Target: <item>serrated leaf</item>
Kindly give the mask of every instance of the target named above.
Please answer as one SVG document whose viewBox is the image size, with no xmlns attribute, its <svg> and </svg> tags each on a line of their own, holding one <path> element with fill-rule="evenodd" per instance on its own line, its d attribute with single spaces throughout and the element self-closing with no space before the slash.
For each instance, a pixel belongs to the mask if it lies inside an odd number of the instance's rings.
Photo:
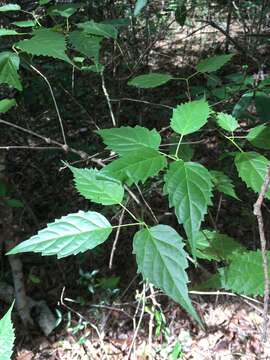
<svg viewBox="0 0 270 360">
<path fill-rule="evenodd" d="M 238 119 L 245 115 L 249 107 L 253 101 L 253 92 L 248 92 L 243 95 L 242 96 L 236 104 L 233 109 L 232 116 Z"/>
<path fill-rule="evenodd" d="M 126 182 L 131 185 L 140 181 L 143 183 L 150 177 L 156 176 L 167 164 L 166 158 L 155 150 L 148 148 L 135 152 L 137 153 L 128 154 L 112 162 L 101 170 L 101 173 L 112 177 L 124 182 Z"/>
<path fill-rule="evenodd" d="M 139 88 L 145 88 L 143 89 L 154 88 L 163 85 L 169 81 L 174 78 L 172 76 L 168 74 L 154 73 L 148 73 L 150 74 L 140 75 L 132 79 L 128 82 L 128 85 L 133 86 Z"/>
<path fill-rule="evenodd" d="M 61 4 L 49 7 L 48 12 L 49 15 L 54 16 L 60 16 L 65 18 L 69 18 L 71 16 L 76 13 L 81 6 L 81 4 L 75 4 L 69 3 L 71 4 Z"/>
<path fill-rule="evenodd" d="M 13 305 L 12 305 L 7 312 L 0 321 L 0 359 L 3 360 L 10 360 L 12 356 L 13 348 L 15 340 L 15 334 L 11 318 L 12 308 L 13 310 Z"/>
<path fill-rule="evenodd" d="M 262 124 L 255 127 L 251 129 L 246 137 L 247 140 L 253 145 L 258 148 L 270 150 L 270 127 L 265 125 L 266 124 Z"/>
<path fill-rule="evenodd" d="M 69 40 L 71 44 L 75 49 L 89 58 L 90 58 L 94 59 L 95 63 L 99 61 L 99 52 L 101 47 L 102 37 L 98 36 L 95 36 L 82 31 L 74 31 L 69 34 Z"/>
<path fill-rule="evenodd" d="M 137 0 L 135 5 L 134 14 L 135 17 L 139 15 L 140 15 L 140 14 L 142 10 L 147 4 L 147 0 Z"/>
<path fill-rule="evenodd" d="M 188 102 L 177 106 L 173 111 L 173 115 L 171 119 L 171 128 L 176 132 L 182 135 L 186 135 L 197 131 L 206 123 L 211 111 L 208 103 L 204 100 L 196 100 L 194 101 Z"/>
<path fill-rule="evenodd" d="M 6 4 L 8 5 L 4 5 L 0 6 L 0 12 L 16 11 L 20 11 L 21 9 L 21 7 L 17 4 Z"/>
<path fill-rule="evenodd" d="M 139 272 L 142 273 L 143 277 L 155 286 L 161 289 L 169 296 L 178 303 L 197 321 L 201 323 L 200 319 L 193 307 L 188 295 L 188 291 L 187 286 L 188 278 L 185 270 L 188 266 L 185 252 L 183 248 L 183 242 L 181 237 L 174 229 L 167 225 L 158 225 L 151 228 L 140 230 L 135 234 L 133 242 L 133 253 L 135 254 Z"/>
<path fill-rule="evenodd" d="M 263 296 L 264 292 L 264 278 L 262 262 L 262 258 L 261 251 L 250 251 L 246 253 L 234 255 L 231 259 L 231 263 L 225 270 L 224 275 L 225 285 L 225 289 L 230 290 L 234 292 L 239 294 L 252 295 L 258 295 Z M 270 253 L 267 251 L 268 262 L 270 262 Z M 270 270 L 268 269 L 269 277 L 270 275 Z"/>
<path fill-rule="evenodd" d="M 236 155 L 235 160 L 235 164 L 239 175 L 242 180 L 246 183 L 247 187 L 252 189 L 254 192 L 259 193 L 260 191 L 270 163 L 268 159 L 261 155 L 255 152 L 241 152 Z M 269 189 L 265 196 L 270 200 L 270 191 Z"/>
<path fill-rule="evenodd" d="M 211 204 L 212 188 L 212 179 L 208 170 L 200 164 L 193 162 L 183 162 L 182 160 L 171 163 L 168 171 L 165 175 L 164 194 L 169 194 L 169 205 L 174 207 L 176 215 L 180 224 L 183 224 L 185 231 L 190 242 L 191 249 L 194 252 L 196 245 L 194 237 L 194 234 L 198 232 L 207 210 L 207 206 Z"/>
<path fill-rule="evenodd" d="M 66 53 L 67 47 L 66 49 L 66 44 L 65 37 L 63 34 L 56 32 L 51 29 L 47 28 L 43 28 L 36 30 L 32 33 L 33 37 L 30 39 L 22 40 L 15 44 L 16 47 L 23 51 L 32 55 L 41 56 L 46 56 L 65 61 L 71 64 L 71 60 L 68 57 Z"/>
<path fill-rule="evenodd" d="M 2 99 L 4 100 L 0 100 L 0 113 L 5 113 L 10 110 L 10 109 L 16 105 L 16 100 L 14 99 Z"/>
<path fill-rule="evenodd" d="M 39 231 L 38 234 L 21 243 L 9 251 L 7 255 L 9 255 L 26 252 L 35 252 L 40 253 L 44 256 L 57 255 L 58 258 L 62 258 L 70 255 L 74 255 L 94 248 L 105 241 L 109 236 L 112 230 L 111 226 L 107 219 L 102 215 L 96 212 L 89 211 L 87 212 L 80 211 L 77 213 L 73 213 L 56 220 L 52 223 L 48 224 L 46 228 Z"/>
<path fill-rule="evenodd" d="M 161 142 L 161 138 L 159 134 L 155 129 L 151 130 L 140 126 L 136 126 L 133 128 L 129 126 L 125 126 L 118 128 L 104 129 L 96 131 L 102 138 L 104 143 L 108 146 L 106 147 L 122 156 L 131 153 L 135 153 L 145 148 L 151 148 L 158 151 Z"/>
<path fill-rule="evenodd" d="M 218 171 L 212 170 L 214 171 L 210 171 L 211 176 L 216 189 L 220 192 L 225 194 L 238 200 L 239 200 L 238 196 L 236 195 L 232 181 L 227 175 L 220 171 Z"/>
<path fill-rule="evenodd" d="M 124 189 L 120 181 L 111 178 L 103 175 L 96 169 L 81 169 L 68 165 L 74 176 L 74 180 L 76 188 L 81 195 L 90 200 L 96 203 L 105 205 L 109 205 L 118 204 L 122 202 L 124 194 Z"/>
<path fill-rule="evenodd" d="M 231 60 L 234 55 L 235 54 L 227 54 L 225 55 L 219 55 L 207 58 L 202 60 L 197 64 L 196 69 L 198 72 L 203 73 L 208 73 L 219 70 L 222 67 L 228 62 Z"/>
<path fill-rule="evenodd" d="M 11 23 L 16 26 L 21 28 L 34 27 L 36 24 L 37 23 L 33 20 L 27 20 L 23 21 L 16 21 Z"/>
<path fill-rule="evenodd" d="M 0 53 L 0 84 L 7 84 L 15 88 L 20 91 L 22 91 L 22 87 L 19 76 L 17 72 L 19 68 L 20 60 L 17 54 L 16 54 L 12 52 L 6 51 Z"/>
<path fill-rule="evenodd" d="M 217 122 L 220 127 L 227 131 L 232 132 L 236 130 L 239 126 L 237 120 L 231 115 L 224 113 L 221 112 L 217 114 Z"/>
<path fill-rule="evenodd" d="M 98 23 L 92 20 L 83 23 L 79 23 L 78 22 L 77 27 L 81 29 L 85 32 L 89 34 L 95 35 L 103 37 L 117 39 L 118 33 L 117 29 L 112 25 L 110 24 L 102 23 Z"/>
<path fill-rule="evenodd" d="M 239 253 L 243 252 L 247 249 L 232 238 L 225 234 L 222 234 L 215 231 L 204 230 L 199 232 L 195 235 L 196 251 L 196 256 L 203 259 L 220 261 L 225 260 L 229 260 L 235 253 Z"/>
</svg>

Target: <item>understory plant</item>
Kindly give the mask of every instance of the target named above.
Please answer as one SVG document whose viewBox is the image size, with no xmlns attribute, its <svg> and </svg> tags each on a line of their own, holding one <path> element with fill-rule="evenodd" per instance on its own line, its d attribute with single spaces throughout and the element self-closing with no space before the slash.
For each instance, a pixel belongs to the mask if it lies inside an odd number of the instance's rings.
<svg viewBox="0 0 270 360">
<path fill-rule="evenodd" d="M 251 251 L 229 236 L 202 225 L 206 215 L 213 204 L 213 194 L 218 192 L 232 198 L 236 202 L 240 201 L 229 174 L 218 169 L 209 169 L 200 162 L 192 161 L 193 153 L 192 146 L 187 145 L 193 135 L 211 128 L 218 137 L 223 139 L 224 155 L 220 160 L 225 164 L 234 164 L 234 171 L 250 190 L 259 194 L 270 163 L 264 152 L 270 149 L 270 128 L 267 123 L 270 83 L 267 79 L 255 84 L 245 70 L 222 81 L 217 72 L 233 59 L 234 54 L 217 55 L 199 61 L 193 74 L 183 79 L 166 73 L 155 72 L 139 75 L 127 81 L 129 86 L 149 91 L 173 81 L 186 83 L 187 101 L 183 99 L 173 108 L 167 122 L 169 135 L 164 136 L 162 131 L 141 126 L 117 126 L 112 110 L 110 99 L 104 83 L 105 66 L 100 61 L 100 48 L 109 40 L 119 45 L 120 20 L 111 23 L 88 21 L 71 24 L 69 18 L 78 11 L 79 5 L 56 5 L 47 11 L 67 21 L 60 21 L 57 27 L 50 28 L 42 26 L 36 16 L 28 26 L 32 29 L 26 34 L 16 29 L 1 29 L 3 36 L 22 36 L 23 40 L 16 41 L 11 47 L 0 54 L 0 83 L 9 85 L 19 91 L 23 91 L 23 81 L 19 74 L 20 62 L 27 70 L 31 69 L 44 78 L 32 61 L 41 56 L 64 61 L 77 70 L 86 73 L 94 72 L 100 75 L 112 122 L 113 127 L 97 130 L 97 133 L 112 156 L 109 164 L 101 158 L 89 157 L 93 167 L 81 168 L 66 162 L 64 166 L 70 170 L 74 179 L 74 185 L 80 195 L 93 203 L 110 206 L 116 211 L 122 210 L 131 221 L 114 225 L 101 212 L 80 210 L 56 220 L 29 239 L 19 244 L 9 251 L 8 255 L 26 252 L 36 252 L 45 256 L 54 255 L 61 258 L 90 250 L 105 242 L 113 232 L 125 227 L 134 227 L 136 231 L 132 241 L 138 269 L 144 279 L 163 291 L 186 310 L 202 326 L 202 320 L 195 309 L 189 296 L 187 270 L 190 262 L 196 265 L 201 261 L 214 261 L 221 265 L 216 273 L 203 287 L 222 288 L 246 295 L 263 295 L 264 288 L 261 250 Z M 148 216 L 134 214 L 128 205 L 128 199 L 140 197 L 141 185 L 161 189 L 164 201 L 172 209 L 179 224 L 177 228 L 159 222 L 150 205 L 145 199 L 137 203 Z M 249 127 L 249 132 L 243 136 L 241 129 L 241 119 L 245 116 L 255 120 L 259 125 Z M 219 103 L 231 98 L 240 93 L 239 101 L 233 106 L 220 110 Z M 17 103 L 14 99 L 0 100 L 1 113 L 5 113 Z M 207 85 L 201 89 L 192 85 L 192 81 L 200 75 L 207 79 Z M 4 11 L 20 11 L 19 4 L 14 6 Z M 254 116 L 249 110 L 254 103 L 257 112 Z M 65 138 L 62 148 L 69 150 Z M 16 23 L 20 30 L 24 25 Z M 64 125 L 59 117 L 62 131 Z M 54 101 L 53 89 L 49 86 Z M 270 190 L 265 196 L 270 199 Z"/>
</svg>

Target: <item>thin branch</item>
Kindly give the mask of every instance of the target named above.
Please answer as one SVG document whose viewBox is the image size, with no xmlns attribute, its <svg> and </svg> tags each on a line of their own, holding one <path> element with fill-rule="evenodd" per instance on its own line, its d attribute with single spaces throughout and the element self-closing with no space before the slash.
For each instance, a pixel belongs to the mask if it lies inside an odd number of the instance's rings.
<svg viewBox="0 0 270 360">
<path fill-rule="evenodd" d="M 266 244 L 266 237 L 264 229 L 264 224 L 262 212 L 261 208 L 266 194 L 269 188 L 270 180 L 270 166 L 269 166 L 257 200 L 254 206 L 254 214 L 257 218 L 259 232 L 261 245 L 263 272 L 264 270 L 264 303 L 263 320 L 263 324 L 262 341 L 265 342 L 267 341 L 267 333 L 268 317 L 269 295 L 269 281 L 268 266 L 268 262 Z"/>
<path fill-rule="evenodd" d="M 171 110 L 173 109 L 173 107 L 166 105 L 162 104 L 154 103 L 144 100 L 135 99 L 129 98 L 123 97 L 125 98 L 115 99 L 111 99 L 111 102 L 117 102 L 126 101 L 142 103 L 153 106 L 161 107 Z"/>
<path fill-rule="evenodd" d="M 111 118 L 113 126 L 116 127 L 116 122 L 114 114 L 112 109 L 111 102 L 108 92 L 106 88 L 104 76 L 103 72 L 101 72 L 102 87 L 104 95 L 106 99 L 110 113 Z"/>
<path fill-rule="evenodd" d="M 123 208 L 120 214 L 118 226 L 115 237 L 112 248 L 110 256 L 109 267 L 109 269 L 112 269 L 114 254 L 116 250 L 116 248 L 120 233 L 121 229 L 121 225 L 122 225 L 125 212 L 126 211 L 125 208 Z"/>
</svg>

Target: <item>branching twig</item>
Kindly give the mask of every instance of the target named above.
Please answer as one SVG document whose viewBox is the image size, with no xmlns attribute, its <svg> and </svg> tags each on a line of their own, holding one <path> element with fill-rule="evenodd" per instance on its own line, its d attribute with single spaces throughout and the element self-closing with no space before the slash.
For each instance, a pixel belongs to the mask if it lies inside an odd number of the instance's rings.
<svg viewBox="0 0 270 360">
<path fill-rule="evenodd" d="M 257 200 L 254 206 L 254 214 L 257 218 L 261 245 L 262 258 L 264 275 L 264 303 L 263 320 L 263 324 L 262 341 L 266 343 L 267 337 L 268 314 L 269 294 L 269 283 L 268 266 L 268 262 L 266 246 L 266 238 L 264 228 L 264 224 L 263 217 L 261 209 L 264 199 L 269 187 L 270 181 L 270 167 L 269 167 L 262 186 Z"/>
</svg>

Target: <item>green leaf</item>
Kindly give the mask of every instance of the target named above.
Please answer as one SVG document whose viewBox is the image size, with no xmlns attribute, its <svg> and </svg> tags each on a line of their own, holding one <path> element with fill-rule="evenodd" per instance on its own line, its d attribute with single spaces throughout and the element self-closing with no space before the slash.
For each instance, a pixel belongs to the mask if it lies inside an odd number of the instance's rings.
<svg viewBox="0 0 270 360">
<path fill-rule="evenodd" d="M 45 5 L 51 2 L 53 0 L 39 0 L 39 4 L 41 5 Z"/>
<path fill-rule="evenodd" d="M 0 197 L 3 197 L 7 195 L 8 191 L 6 184 L 3 180 L 0 179 Z"/>
<path fill-rule="evenodd" d="M 14 208 L 20 208 L 24 207 L 24 205 L 20 200 L 16 199 L 6 199 L 5 202 L 6 205 L 11 207 Z"/>
<path fill-rule="evenodd" d="M 252 295 L 258 295 L 263 296 L 264 292 L 264 278 L 262 262 L 262 258 L 261 251 L 250 251 L 246 253 L 242 254 L 237 254 L 232 257 L 230 265 L 225 269 L 224 276 L 225 284 L 225 288 L 239 294 Z M 268 262 L 270 262 L 270 253 L 267 251 Z M 270 271 L 268 268 L 268 273 L 270 277 Z"/>
<path fill-rule="evenodd" d="M 69 34 L 69 40 L 71 44 L 74 48 L 76 50 L 83 54 L 89 58 L 94 59 L 95 63 L 99 61 L 99 53 L 101 46 L 102 37 L 90 35 L 82 31 L 74 31 Z"/>
<path fill-rule="evenodd" d="M 260 191 L 270 163 L 268 159 L 261 155 L 255 152 L 241 152 L 236 155 L 235 160 L 235 164 L 239 175 L 242 180 L 246 183 L 247 187 L 252 189 L 254 192 L 259 193 Z M 270 200 L 270 191 L 269 189 L 265 196 Z"/>
<path fill-rule="evenodd" d="M 41 56 L 46 56 L 66 61 L 66 62 L 71 63 L 71 61 L 66 54 L 66 44 L 65 37 L 63 34 L 56 32 L 51 29 L 47 28 L 42 28 L 34 31 L 32 35 L 34 36 L 30 39 L 22 40 L 15 44 L 16 47 L 23 51 L 32 55 Z"/>
<path fill-rule="evenodd" d="M 21 35 L 26 35 L 22 33 L 18 33 L 17 31 L 11 29 L 1 28 L 0 29 L 0 37 L 2 36 L 6 36 Z"/>
<path fill-rule="evenodd" d="M 212 180 L 216 189 L 220 192 L 225 194 L 238 200 L 239 200 L 238 196 L 236 195 L 232 181 L 227 175 L 220 171 L 218 171 L 212 170 L 214 171 L 210 171 L 211 177 L 212 175 Z"/>
<path fill-rule="evenodd" d="M 257 91 L 256 90 L 254 101 L 255 99 L 255 104 L 257 113 L 260 120 L 263 121 L 270 121 L 270 96 L 263 92 Z"/>
<path fill-rule="evenodd" d="M 3 317 L 0 321 L 0 359 L 3 360 L 10 360 L 12 356 L 13 348 L 15 340 L 15 334 L 11 318 L 12 308 L 13 310 L 13 304 L 8 311 Z"/>
<path fill-rule="evenodd" d="M 194 238 L 194 234 L 199 230 L 202 222 L 207 211 L 207 207 L 211 204 L 212 188 L 212 178 L 207 169 L 198 163 L 190 162 L 183 162 L 182 160 L 171 163 L 168 171 L 165 176 L 164 195 L 169 194 L 169 205 L 175 207 L 175 213 L 178 219 L 178 222 L 183 225 L 191 246 L 192 252 L 194 252 L 196 246 Z"/>
<path fill-rule="evenodd" d="M 48 12 L 49 15 L 54 16 L 60 16 L 66 18 L 68 18 L 77 12 L 77 11 L 81 6 L 81 4 L 72 4 L 73 3 L 69 4 L 57 5 L 49 7 Z"/>
<path fill-rule="evenodd" d="M 198 72 L 203 73 L 208 73 L 213 72 L 218 70 L 231 60 L 234 55 L 235 54 L 229 54 L 225 55 L 220 55 L 207 58 L 202 60 L 197 64 L 196 69 Z"/>
<path fill-rule="evenodd" d="M 239 126 L 237 120 L 231 115 L 224 113 L 221 112 L 217 114 L 217 122 L 220 127 L 227 131 L 232 132 L 236 130 Z"/>
<path fill-rule="evenodd" d="M 16 54 L 12 52 L 6 51 L 0 53 L 0 84 L 7 84 L 15 88 L 20 91 L 22 91 L 22 87 L 19 76 L 17 72 L 19 68 L 20 60 L 17 54 Z"/>
<path fill-rule="evenodd" d="M 96 212 L 89 211 L 87 212 L 79 211 L 78 213 L 70 214 L 59 219 L 55 220 L 55 222 L 48 224 L 46 228 L 39 231 L 38 234 L 21 243 L 7 253 L 9 255 L 26 252 L 35 252 L 40 253 L 44 256 L 55 255 L 59 258 L 77 254 L 94 248 L 105 241 L 109 236 L 112 230 L 111 226 L 107 219 L 102 215 Z"/>
<path fill-rule="evenodd" d="M 246 115 L 247 110 L 253 101 L 253 92 L 248 92 L 244 94 L 236 104 L 234 107 L 232 114 L 232 116 L 238 119 Z"/>
<path fill-rule="evenodd" d="M 171 119 L 171 128 L 176 132 L 182 135 L 186 135 L 197 131 L 206 123 L 211 111 L 208 103 L 204 100 L 196 100 L 194 101 L 188 102 L 177 106 L 173 111 L 173 115 Z"/>
<path fill-rule="evenodd" d="M 117 128 L 105 129 L 96 131 L 102 138 L 104 143 L 107 145 L 107 148 L 119 154 L 120 155 L 124 155 L 132 153 L 136 153 L 144 148 L 151 148 L 155 150 L 158 150 L 161 142 L 161 138 L 159 134 L 155 129 L 151 130 L 144 127 L 139 126 L 135 126 L 134 128 L 128 126 L 124 127 Z"/>
<path fill-rule="evenodd" d="M 6 4 L 8 5 L 4 5 L 0 6 L 0 12 L 16 11 L 20 11 L 21 9 L 21 7 L 19 5 L 15 4 Z"/>
<path fill-rule="evenodd" d="M 109 205 L 118 204 L 122 202 L 124 194 L 124 189 L 120 181 L 111 178 L 103 175 L 98 170 L 94 169 L 81 169 L 68 165 L 74 176 L 74 180 L 76 188 L 81 195 L 90 200 L 96 203 L 105 205 Z"/>
<path fill-rule="evenodd" d="M 135 254 L 139 272 L 142 273 L 143 278 L 147 280 L 155 286 L 161 289 L 169 296 L 178 303 L 195 319 L 201 324 L 201 320 L 194 309 L 188 295 L 188 291 L 187 286 L 188 278 L 185 270 L 188 266 L 185 252 L 183 248 L 183 243 L 182 239 L 174 229 L 167 225 L 158 225 L 151 228 L 141 230 L 136 233 L 133 242 L 133 253 Z"/>
<path fill-rule="evenodd" d="M 176 10 L 175 13 L 175 19 L 178 24 L 182 26 L 184 26 L 186 21 L 187 15 L 187 9 L 183 1 L 180 1 L 179 5 L 178 5 Z"/>
<path fill-rule="evenodd" d="M 140 15 L 140 14 L 142 10 L 147 4 L 147 0 L 137 0 L 135 5 L 134 14 L 135 17 L 139 15 Z"/>
<path fill-rule="evenodd" d="M 237 242 L 232 238 L 225 234 L 222 234 L 215 231 L 204 230 L 199 232 L 195 235 L 196 249 L 196 256 L 203 259 L 220 261 L 225 260 L 229 260 L 236 253 L 240 253 L 246 250 L 242 245 Z"/>
<path fill-rule="evenodd" d="M 265 149 L 270 150 L 270 127 L 265 125 L 266 124 L 262 124 L 251 129 L 246 137 L 246 138 L 250 143 L 256 147 L 261 149 Z"/>
<path fill-rule="evenodd" d="M 150 74 L 140 75 L 132 79 L 128 82 L 128 85 L 133 86 L 139 88 L 145 88 L 143 89 L 154 88 L 163 85 L 169 81 L 174 78 L 172 76 L 168 74 L 156 73 L 148 73 Z"/>
<path fill-rule="evenodd" d="M 0 113 L 6 113 L 8 111 L 17 104 L 15 99 L 2 99 L 4 100 L 0 100 Z"/>
<path fill-rule="evenodd" d="M 103 37 L 116 39 L 118 35 L 118 31 L 117 30 L 113 25 L 102 23 L 98 23 L 92 20 L 82 23 L 78 23 L 77 26 L 85 32 L 89 34 L 95 35 Z"/>
<path fill-rule="evenodd" d="M 162 169 L 168 164 L 165 157 L 155 150 L 149 148 L 145 148 L 133 154 L 128 154 L 112 162 L 101 170 L 101 173 L 112 177 L 124 182 L 125 180 L 130 186 L 134 183 L 138 183 L 140 181 L 143 183 L 150 177 L 156 176 L 159 172 Z"/>
<path fill-rule="evenodd" d="M 11 23 L 16 26 L 21 28 L 34 27 L 36 24 L 37 23 L 33 20 L 27 20 L 23 21 L 16 21 Z"/>
</svg>

